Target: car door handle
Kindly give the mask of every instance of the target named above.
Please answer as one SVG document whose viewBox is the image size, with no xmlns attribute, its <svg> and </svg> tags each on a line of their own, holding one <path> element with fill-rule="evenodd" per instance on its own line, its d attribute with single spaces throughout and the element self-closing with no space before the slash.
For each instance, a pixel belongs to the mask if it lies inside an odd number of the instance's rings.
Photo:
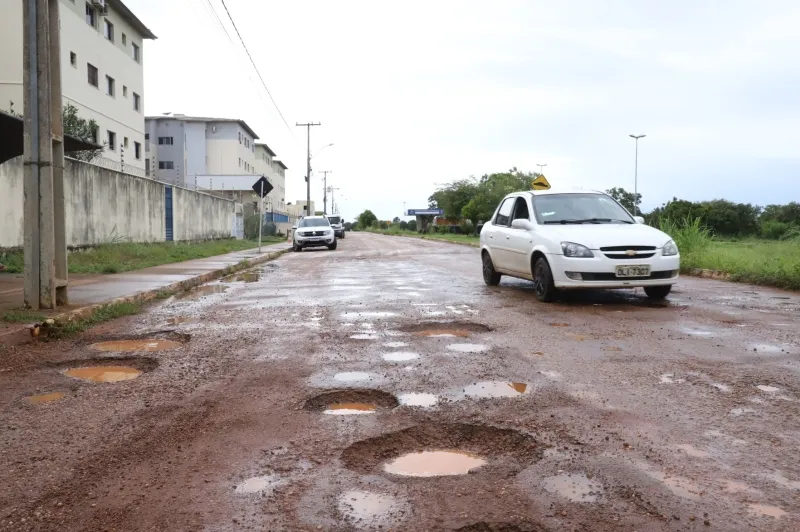
<svg viewBox="0 0 800 532">
<path fill-rule="evenodd" d="M 507 236 L 506 239 L 509 240 L 510 240 L 510 236 Z"/>
</svg>

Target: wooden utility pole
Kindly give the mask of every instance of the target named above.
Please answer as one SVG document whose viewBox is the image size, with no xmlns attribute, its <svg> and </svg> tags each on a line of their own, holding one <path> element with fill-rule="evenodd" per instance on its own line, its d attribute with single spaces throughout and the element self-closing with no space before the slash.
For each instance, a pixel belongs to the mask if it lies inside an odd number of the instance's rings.
<svg viewBox="0 0 800 532">
<path fill-rule="evenodd" d="M 26 306 L 35 309 L 49 309 L 68 304 L 67 285 L 67 254 L 65 228 L 65 204 L 63 170 L 64 164 L 60 53 L 59 0 L 24 0 L 23 21 L 24 147 L 24 296 Z"/>
<path fill-rule="evenodd" d="M 327 175 L 333 171 L 324 170 L 319 172 L 324 174 L 323 189 L 323 214 L 327 215 L 327 194 L 328 190 L 327 183 Z"/>
</svg>

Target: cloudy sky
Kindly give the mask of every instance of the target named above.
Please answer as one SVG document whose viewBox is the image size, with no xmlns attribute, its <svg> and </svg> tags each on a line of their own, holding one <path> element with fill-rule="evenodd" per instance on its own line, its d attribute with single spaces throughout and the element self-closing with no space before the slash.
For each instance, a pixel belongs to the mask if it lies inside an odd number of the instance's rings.
<svg viewBox="0 0 800 532">
<path fill-rule="evenodd" d="M 634 189 L 634 142 L 629 133 L 646 134 L 639 147 L 639 186 L 645 211 L 675 196 L 693 200 L 720 198 L 764 204 L 800 200 L 800 9 L 797 0 L 559 0 L 405 0 L 224 0 L 289 128 L 276 112 L 243 50 L 219 0 L 125 0 L 127 4 L 160 38 L 145 45 L 145 113 L 175 112 L 245 119 L 287 164 L 287 202 L 305 198 L 305 130 L 294 126 L 295 122 L 318 121 L 323 125 L 312 129 L 312 152 L 330 143 L 313 161 L 312 196 L 322 201 L 321 170 L 332 170 L 329 182 L 340 189 L 341 211 L 349 220 L 368 207 L 385 220 L 401 214 L 403 207 L 424 207 L 437 183 L 517 167 L 525 171 L 546 163 L 545 174 L 554 185 Z M 234 40 L 233 44 L 213 16 L 212 7 Z"/>
</svg>

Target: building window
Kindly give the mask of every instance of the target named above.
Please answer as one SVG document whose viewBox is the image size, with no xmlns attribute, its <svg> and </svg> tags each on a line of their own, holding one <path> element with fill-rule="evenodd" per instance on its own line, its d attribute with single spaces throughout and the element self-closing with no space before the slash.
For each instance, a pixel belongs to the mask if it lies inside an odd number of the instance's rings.
<svg viewBox="0 0 800 532">
<path fill-rule="evenodd" d="M 126 45 L 127 45 L 127 37 L 125 33 L 123 32 L 121 35 L 121 41 L 123 46 Z"/>
<path fill-rule="evenodd" d="M 87 1 L 85 9 L 85 17 L 86 23 L 94 28 L 96 25 L 96 19 L 95 10 Z"/>
<path fill-rule="evenodd" d="M 145 136 L 145 140 L 148 141 L 149 141 L 150 137 L 149 133 L 146 133 Z"/>
<path fill-rule="evenodd" d="M 72 52 L 70 52 L 70 63 L 72 66 L 77 68 L 77 57 L 76 53 Z"/>
<path fill-rule="evenodd" d="M 140 111 L 140 96 L 136 93 L 134 91 L 133 96 L 133 107 L 135 111 Z"/>
<path fill-rule="evenodd" d="M 238 160 L 239 167 L 241 168 L 242 164 L 242 161 L 240 157 Z"/>
<path fill-rule="evenodd" d="M 158 144 L 161 145 L 173 145 L 173 137 L 159 137 L 158 140 Z"/>
<path fill-rule="evenodd" d="M 159 169 L 170 169 L 170 170 L 174 169 L 174 162 L 172 161 L 159 161 Z"/>
<path fill-rule="evenodd" d="M 123 144 L 124 148 L 126 148 L 126 150 L 129 146 L 129 141 L 128 137 L 124 137 Z"/>
<path fill-rule="evenodd" d="M 137 142 L 134 142 L 134 153 L 135 159 L 140 160 L 141 158 L 141 143 Z"/>
<path fill-rule="evenodd" d="M 111 96 L 115 96 L 115 80 L 109 76 L 106 76 L 107 94 Z"/>
<path fill-rule="evenodd" d="M 98 69 L 94 66 L 88 63 L 87 64 L 87 69 L 88 83 L 94 87 L 98 87 Z"/>
<path fill-rule="evenodd" d="M 135 61 L 138 62 L 140 61 L 140 50 L 139 46 L 134 43 L 132 43 L 132 56 Z"/>
<path fill-rule="evenodd" d="M 240 131 L 238 134 L 238 140 L 240 144 L 242 143 L 242 139 Z"/>
<path fill-rule="evenodd" d="M 114 26 L 108 19 L 104 19 L 104 37 L 113 43 L 114 41 Z"/>
<path fill-rule="evenodd" d="M 116 133 L 109 130 L 107 133 L 108 137 L 107 138 L 108 147 L 111 151 L 115 151 L 116 149 Z"/>
<path fill-rule="evenodd" d="M 123 84 L 123 97 L 127 98 L 127 86 L 124 86 Z"/>
</svg>

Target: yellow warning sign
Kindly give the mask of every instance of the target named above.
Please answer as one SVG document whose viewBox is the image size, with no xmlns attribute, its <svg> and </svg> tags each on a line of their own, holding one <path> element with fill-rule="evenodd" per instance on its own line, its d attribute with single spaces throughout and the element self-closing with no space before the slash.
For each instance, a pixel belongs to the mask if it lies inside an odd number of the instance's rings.
<svg viewBox="0 0 800 532">
<path fill-rule="evenodd" d="M 552 188 L 544 175 L 540 175 L 534 179 L 531 183 L 531 188 L 534 190 L 546 190 Z"/>
</svg>

